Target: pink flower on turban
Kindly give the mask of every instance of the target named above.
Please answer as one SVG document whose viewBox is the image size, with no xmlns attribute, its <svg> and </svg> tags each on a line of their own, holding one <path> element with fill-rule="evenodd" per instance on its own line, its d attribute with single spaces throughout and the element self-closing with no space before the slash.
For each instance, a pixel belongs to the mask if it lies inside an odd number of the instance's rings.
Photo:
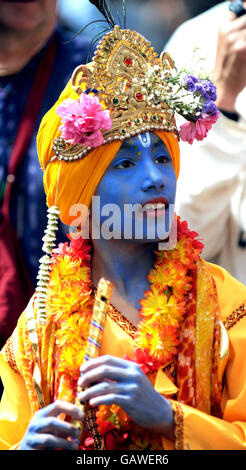
<svg viewBox="0 0 246 470">
<path fill-rule="evenodd" d="M 213 124 L 217 121 L 218 118 L 220 113 L 218 111 L 217 114 L 213 116 L 214 115 L 203 114 L 202 117 L 195 122 L 190 121 L 184 124 L 180 127 L 180 138 L 185 142 L 189 142 L 187 143 L 192 144 L 195 139 L 199 141 L 203 140 L 207 135 L 208 131 L 212 128 Z"/>
<path fill-rule="evenodd" d="M 96 147 L 102 145 L 104 141 L 101 130 L 109 130 L 112 126 L 112 122 L 109 110 L 103 110 L 99 100 L 96 96 L 83 93 L 80 96 L 79 100 L 68 99 L 58 106 L 56 112 L 62 119 L 62 124 L 59 129 L 63 138 L 73 144 L 80 144 L 85 146 Z"/>
</svg>

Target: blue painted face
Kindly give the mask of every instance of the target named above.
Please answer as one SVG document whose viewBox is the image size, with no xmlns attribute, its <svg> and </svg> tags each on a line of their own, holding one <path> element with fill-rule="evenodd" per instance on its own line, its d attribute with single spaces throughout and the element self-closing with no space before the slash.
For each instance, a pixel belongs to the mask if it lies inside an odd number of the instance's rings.
<svg viewBox="0 0 246 470">
<path fill-rule="evenodd" d="M 95 195 L 100 197 L 100 208 L 101 214 L 99 223 L 103 237 L 107 239 L 107 233 L 112 233 L 113 238 L 122 239 L 144 240 L 159 241 L 164 239 L 163 233 L 168 235 L 173 214 L 176 190 L 176 177 L 170 155 L 163 141 L 155 133 L 146 133 L 134 137 L 124 142 L 99 183 Z"/>
</svg>

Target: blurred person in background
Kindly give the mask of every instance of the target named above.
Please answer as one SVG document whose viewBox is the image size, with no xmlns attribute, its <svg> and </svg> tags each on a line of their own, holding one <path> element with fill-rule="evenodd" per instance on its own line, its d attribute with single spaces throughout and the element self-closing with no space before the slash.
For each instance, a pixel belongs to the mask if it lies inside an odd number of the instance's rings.
<svg viewBox="0 0 246 470">
<path fill-rule="evenodd" d="M 178 214 L 187 219 L 191 226 L 196 228 L 205 242 L 205 258 L 223 266 L 242 282 L 246 285 L 246 127 L 246 17 L 245 12 L 246 2 L 237 2 L 221 2 L 201 15 L 186 22 L 178 28 L 164 48 L 176 57 L 176 65 L 186 67 L 191 59 L 190 51 L 196 47 L 201 48 L 198 52 L 201 57 L 205 59 L 205 67 L 210 69 L 217 88 L 217 104 L 221 112 L 220 118 L 210 133 L 206 142 L 199 142 L 191 147 L 188 143 L 182 143 L 183 163 L 181 170 L 182 176 L 177 196 Z M 236 13 L 228 10 L 228 6 L 240 8 Z"/>
<path fill-rule="evenodd" d="M 16 1 L 0 0 L 0 255 L 0 346 L 2 346 L 13 327 L 27 300 L 34 289 L 42 249 L 40 243 L 46 223 L 46 200 L 42 180 L 42 174 L 36 153 L 36 134 L 42 117 L 57 99 L 73 70 L 80 63 L 86 61 L 88 49 L 87 40 L 77 38 L 66 44 L 69 37 L 57 25 L 56 0 L 22 0 Z"/>
<path fill-rule="evenodd" d="M 184 4 L 188 11 L 190 18 L 197 16 L 218 4 L 222 2 L 222 0 L 198 0 L 200 1 L 194 0 L 183 0 Z"/>
<path fill-rule="evenodd" d="M 175 30 L 185 21 L 203 12 L 220 1 L 212 0 L 184 0 L 126 0 L 127 18 L 127 28 L 133 29 L 137 29 L 142 35 L 147 36 L 157 51 L 161 52 L 163 47 Z M 96 20 L 102 20 L 102 16 L 94 5 L 90 4 L 89 0 L 58 0 L 58 14 L 60 21 L 63 25 L 67 29 L 77 33 L 90 22 Z M 94 25 L 83 30 L 79 35 L 85 35 L 93 39 L 98 29 L 98 25 Z M 121 0 L 112 0 L 110 3 L 111 7 L 120 10 L 121 6 Z M 80 20 L 86 17 L 86 22 Z"/>
<path fill-rule="evenodd" d="M 147 36 L 157 51 L 161 52 L 163 45 L 168 39 L 172 33 L 181 23 L 189 18 L 189 12 L 184 0 L 172 0 L 172 3 L 168 0 L 126 0 L 127 18 L 127 28 L 136 29 L 142 35 Z M 84 21 L 84 27 L 90 21 L 97 19 L 102 19 L 102 16 L 94 5 L 90 4 L 88 0 L 73 0 L 73 3 L 69 0 L 58 0 L 58 12 L 60 20 L 67 28 L 75 32 L 80 31 L 83 24 L 82 20 L 84 13 L 88 21 Z M 97 30 L 97 26 L 96 25 L 85 29 L 83 33 L 93 38 Z M 115 5 L 116 7 L 121 8 L 121 1 L 117 0 L 111 2 L 111 6 Z"/>
</svg>

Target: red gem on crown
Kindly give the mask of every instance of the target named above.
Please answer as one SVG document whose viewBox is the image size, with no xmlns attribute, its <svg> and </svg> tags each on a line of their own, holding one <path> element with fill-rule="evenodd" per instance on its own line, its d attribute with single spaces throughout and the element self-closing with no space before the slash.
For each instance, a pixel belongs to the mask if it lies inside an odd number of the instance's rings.
<svg viewBox="0 0 246 470">
<path fill-rule="evenodd" d="M 124 60 L 125 64 L 129 67 L 133 65 L 133 61 L 131 57 L 125 57 Z"/>
<path fill-rule="evenodd" d="M 139 93 L 135 93 L 137 94 L 135 95 L 137 100 L 140 101 L 144 100 L 143 99 L 143 97 L 142 93 L 138 92 Z"/>
</svg>

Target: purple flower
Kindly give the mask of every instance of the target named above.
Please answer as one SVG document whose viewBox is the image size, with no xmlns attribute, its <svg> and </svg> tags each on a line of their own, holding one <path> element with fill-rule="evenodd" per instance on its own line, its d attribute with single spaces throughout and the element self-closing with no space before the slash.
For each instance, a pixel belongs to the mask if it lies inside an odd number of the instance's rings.
<svg viewBox="0 0 246 470">
<path fill-rule="evenodd" d="M 205 100 L 214 101 L 217 99 L 216 88 L 211 81 L 207 80 L 203 80 L 197 84 L 196 87 L 195 91 L 199 93 L 203 96 Z"/>
<path fill-rule="evenodd" d="M 216 115 L 218 110 L 217 111 L 217 107 L 213 101 L 208 101 L 204 104 L 203 108 L 203 112 L 212 116 L 214 116 Z"/>
<path fill-rule="evenodd" d="M 184 82 L 186 85 L 188 90 L 192 92 L 195 91 L 196 87 L 196 84 L 200 81 L 197 78 L 191 75 L 186 75 L 188 76 L 184 77 Z"/>
<path fill-rule="evenodd" d="M 185 82 L 186 87 L 189 91 L 194 92 L 201 95 L 206 101 L 216 101 L 217 97 L 216 90 L 216 88 L 210 80 L 202 80 L 200 81 L 195 77 L 191 75 L 187 75 L 184 79 L 184 84 Z"/>
</svg>

